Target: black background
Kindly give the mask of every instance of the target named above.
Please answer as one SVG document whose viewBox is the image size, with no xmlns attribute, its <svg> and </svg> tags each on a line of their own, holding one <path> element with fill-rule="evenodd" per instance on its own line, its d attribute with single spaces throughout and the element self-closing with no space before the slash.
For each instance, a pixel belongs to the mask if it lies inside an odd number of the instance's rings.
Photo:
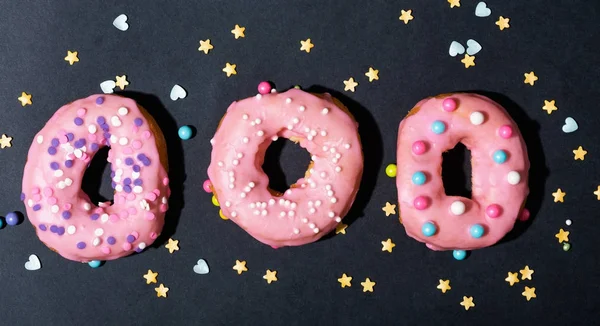
<svg viewBox="0 0 600 326">
<path fill-rule="evenodd" d="M 600 4 L 596 1 L 487 1 L 493 15 L 480 19 L 473 14 L 477 1 L 462 0 L 460 8 L 451 8 L 445 0 L 379 1 L 18 1 L 3 1 L 0 7 L 0 132 L 13 137 L 13 147 L 0 150 L 0 213 L 25 210 L 19 199 L 23 165 L 35 134 L 62 104 L 100 91 L 99 83 L 126 74 L 130 83 L 124 94 L 139 100 L 160 122 L 169 146 L 173 194 L 161 245 L 134 256 L 110 262 L 97 269 L 61 258 L 38 241 L 28 221 L 0 230 L 0 317 L 4 325 L 469 325 L 589 325 L 599 317 L 598 224 L 600 202 L 593 193 L 600 182 L 598 91 L 599 64 L 598 55 Z M 252 239 L 233 223 L 221 220 L 202 186 L 212 151 L 209 141 L 222 114 L 232 101 L 255 95 L 258 82 L 271 79 L 282 90 L 296 85 L 329 89 L 357 115 L 365 148 L 365 177 L 352 213 L 343 221 L 350 224 L 345 235 L 332 236 L 311 245 L 274 250 Z M 468 90 L 484 91 L 505 105 L 524 133 L 532 163 L 528 207 L 534 215 L 529 222 L 520 224 L 501 244 L 474 252 L 464 261 L 453 260 L 451 252 L 434 252 L 407 237 L 397 217 L 387 216 L 380 210 L 386 201 L 397 203 L 395 182 L 384 174 L 385 165 L 395 162 L 397 127 L 404 115 L 419 99 L 444 92 Z M 309 156 L 289 143 L 269 150 L 269 175 L 277 175 L 279 148 L 288 184 L 303 173 Z M 449 57 L 448 48 L 453 39 L 463 44 L 472 37 L 484 47 L 476 56 L 476 66 L 465 70 L 458 57 Z M 169 287 L 168 298 L 157 298 L 153 287 L 141 277 L 149 269 L 159 272 L 158 281 Z M 532 281 L 522 281 L 511 288 L 503 278 L 527 265 L 535 270 Z M 198 129 L 194 139 L 183 142 L 177 138 L 177 126 L 188 124 Z M 571 250 L 565 253 L 554 236 L 561 227 L 570 231 Z M 43 269 L 26 272 L 23 265 L 31 253 L 39 255 Z M 129 30 L 123 33 L 112 26 L 113 19 L 123 13 L 129 17 Z M 173 102 L 168 95 L 174 83 L 187 89 L 187 98 Z M 200 257 L 209 262 L 210 274 L 197 276 L 191 269 Z M 569 115 L 579 123 L 579 131 L 565 135 L 560 129 Z M 171 255 L 162 245 L 171 236 L 180 241 L 180 250 Z M 355 93 L 343 92 L 343 81 L 352 76 L 360 83 Z M 367 276 L 377 283 L 374 293 L 363 293 L 360 284 Z M 397 19 L 401 9 L 412 9 L 415 18 L 407 25 Z M 246 260 L 249 271 L 239 276 L 232 268 L 236 259 Z M 199 40 L 211 39 L 214 49 L 207 55 L 198 51 Z M 33 105 L 22 107 L 17 100 L 23 90 L 33 95 Z M 364 74 L 370 66 L 380 70 L 379 80 L 370 84 Z M 474 296 L 475 307 L 466 312 L 459 304 L 463 296 Z M 71 66 L 63 60 L 68 50 L 78 51 L 80 61 Z M 262 278 L 266 269 L 277 270 L 278 281 L 269 285 Z M 353 277 L 352 287 L 342 289 L 337 280 L 343 272 Z M 227 62 L 236 63 L 238 74 L 229 78 L 221 70 Z M 535 286 L 537 297 L 528 302 L 521 294 L 525 286 Z M 501 32 L 494 23 L 500 16 L 509 17 L 511 27 Z M 230 32 L 236 24 L 246 27 L 246 37 L 236 40 Z M 572 151 L 581 145 L 588 151 L 584 161 L 574 161 Z M 300 51 L 300 41 L 310 37 L 315 46 L 309 54 Z M 534 71 L 539 78 L 533 87 L 523 83 L 524 73 Z M 397 244 L 392 253 L 382 252 L 380 242 L 390 238 Z M 438 279 L 449 279 L 452 289 L 443 295 L 437 288 Z M 560 109 L 549 115 L 540 108 L 552 98 Z M 564 203 L 554 203 L 551 193 L 560 188 L 567 193 Z M 107 167 L 99 194 L 110 196 Z M 449 165 L 463 165 L 464 150 L 453 157 Z"/>
</svg>

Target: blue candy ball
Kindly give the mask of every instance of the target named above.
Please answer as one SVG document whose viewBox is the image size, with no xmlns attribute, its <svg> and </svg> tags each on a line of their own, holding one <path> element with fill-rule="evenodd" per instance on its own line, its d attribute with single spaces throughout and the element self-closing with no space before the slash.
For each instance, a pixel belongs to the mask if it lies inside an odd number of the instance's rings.
<svg viewBox="0 0 600 326">
<path fill-rule="evenodd" d="M 0 217 L 0 229 L 4 226 L 4 222 Z"/>
<path fill-rule="evenodd" d="M 416 171 L 412 176 L 412 180 L 413 184 L 418 185 L 423 185 L 426 181 L 426 176 L 423 172 L 419 171 Z"/>
<path fill-rule="evenodd" d="M 506 161 L 507 157 L 507 155 L 505 151 L 503 150 L 496 150 L 493 154 L 493 159 L 495 163 L 500 164 L 504 163 Z"/>
<path fill-rule="evenodd" d="M 88 261 L 88 265 L 92 268 L 96 268 L 100 267 L 102 262 L 98 260 L 93 260 L 89 262 Z"/>
<path fill-rule="evenodd" d="M 13 226 L 18 224 L 19 222 L 19 215 L 15 212 L 11 212 L 7 214 L 5 218 L 7 224 Z"/>
<path fill-rule="evenodd" d="M 462 260 L 466 258 L 467 252 L 464 250 L 454 250 L 453 253 L 453 257 L 457 260 Z"/>
<path fill-rule="evenodd" d="M 434 223 L 430 222 L 425 222 L 422 227 L 422 232 L 424 236 L 428 237 L 432 236 L 436 233 L 437 229 Z"/>
<path fill-rule="evenodd" d="M 478 224 L 475 224 L 471 226 L 469 231 L 471 236 L 474 238 L 480 238 L 484 233 L 484 229 L 482 225 Z"/>
<path fill-rule="evenodd" d="M 433 122 L 431 126 L 431 130 L 436 134 L 440 134 L 444 132 L 446 130 L 446 126 L 444 122 L 437 120 Z"/>
<path fill-rule="evenodd" d="M 179 137 L 183 140 L 187 140 L 191 138 L 192 136 L 192 128 L 188 126 L 183 126 L 179 128 L 178 133 Z"/>
</svg>

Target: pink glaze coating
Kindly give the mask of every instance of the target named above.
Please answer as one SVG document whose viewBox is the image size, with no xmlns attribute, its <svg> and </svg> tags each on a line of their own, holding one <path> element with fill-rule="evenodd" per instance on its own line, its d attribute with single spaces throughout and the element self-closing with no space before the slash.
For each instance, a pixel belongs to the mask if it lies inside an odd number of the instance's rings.
<svg viewBox="0 0 600 326">
<path fill-rule="evenodd" d="M 500 105 L 485 97 L 474 94 L 447 94 L 421 100 L 400 124 L 397 147 L 397 184 L 401 219 L 407 233 L 411 237 L 426 244 L 431 250 L 471 250 L 493 245 L 512 229 L 516 220 L 519 216 L 529 191 L 528 186 L 529 161 L 525 144 L 516 124 Z M 471 152 L 472 162 L 472 199 L 454 196 L 446 196 L 441 175 L 442 153 L 453 148 L 458 142 L 462 142 Z M 430 130 L 430 125 L 438 119 L 447 125 L 445 133 L 436 134 Z M 508 159 L 500 164 L 493 161 L 492 154 L 499 148 L 508 153 Z M 410 180 L 416 171 L 423 171 L 427 177 L 425 184 L 417 185 Z M 428 237 L 423 234 L 422 227 L 425 222 L 433 222 L 436 227 L 435 234 Z M 483 226 L 484 233 L 479 239 L 471 235 L 469 229 L 476 224 Z M 457 209 L 458 215 L 452 213 L 450 207 L 455 200 L 464 203 L 465 210 Z M 471 120 L 471 113 L 478 111 L 484 115 L 483 124 L 478 120 Z M 457 104 L 453 112 L 446 109 L 449 97 Z M 416 142 L 422 142 L 427 145 L 427 150 L 415 151 Z M 516 171 L 520 177 L 515 185 L 515 173 L 511 174 L 511 184 L 507 175 L 512 171 Z M 422 198 L 428 198 L 429 205 L 423 209 Z M 459 209 L 464 205 L 454 205 Z"/>
<path fill-rule="evenodd" d="M 351 207 L 357 192 L 363 169 L 362 149 L 358 134 L 358 124 L 341 108 L 341 104 L 327 94 L 317 96 L 297 89 L 291 89 L 283 93 L 269 93 L 234 102 L 228 109 L 211 143 L 213 147 L 208 174 L 224 215 L 261 242 L 274 247 L 303 245 L 317 240 L 334 229 Z M 281 196 L 274 195 L 268 190 L 269 179 L 262 169 L 265 152 L 271 143 L 279 137 L 290 138 L 308 151 L 314 164 L 308 171 L 310 175 L 300 179 Z"/>
<path fill-rule="evenodd" d="M 142 250 L 153 243 L 162 228 L 170 194 L 165 157 L 160 157 L 157 145 L 164 146 L 165 142 L 155 123 L 150 124 L 134 100 L 114 95 L 93 95 L 86 98 L 77 100 L 60 108 L 37 134 L 29 150 L 24 172 L 21 197 L 25 204 L 27 215 L 41 241 L 67 259 L 83 262 L 94 260 L 113 260 Z M 114 193 L 114 205 L 108 202 L 95 205 L 81 189 L 82 178 L 94 154 L 101 148 L 110 145 L 108 160 L 111 164 Z"/>
</svg>

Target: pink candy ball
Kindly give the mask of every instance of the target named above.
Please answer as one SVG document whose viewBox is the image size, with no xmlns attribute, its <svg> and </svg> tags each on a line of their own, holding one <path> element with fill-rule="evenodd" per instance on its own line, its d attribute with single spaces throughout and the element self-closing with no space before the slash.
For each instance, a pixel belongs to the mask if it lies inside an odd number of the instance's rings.
<svg viewBox="0 0 600 326">
<path fill-rule="evenodd" d="M 203 184 L 203 188 L 205 192 L 210 193 L 212 192 L 211 188 L 212 184 L 210 180 L 206 179 L 208 180 L 205 180 Z"/>
<path fill-rule="evenodd" d="M 530 217 L 530 211 L 528 209 L 524 208 L 521 213 L 519 217 L 519 220 L 522 221 L 527 221 Z"/>
<path fill-rule="evenodd" d="M 272 88 L 270 83 L 266 81 L 262 81 L 264 82 L 260 82 L 258 86 L 258 92 L 263 95 L 268 94 L 270 93 Z"/>
<path fill-rule="evenodd" d="M 429 205 L 429 201 L 427 197 L 423 196 L 419 196 L 415 198 L 413 203 L 414 207 L 418 210 L 422 210 L 426 209 Z"/>
<path fill-rule="evenodd" d="M 414 154 L 419 155 L 420 155 L 426 152 L 426 145 L 424 141 L 415 141 L 412 146 L 412 150 Z"/>
<path fill-rule="evenodd" d="M 497 204 L 492 204 L 486 207 L 486 213 L 489 217 L 493 218 L 496 218 L 501 215 L 501 207 Z"/>
<path fill-rule="evenodd" d="M 507 139 L 511 137 L 513 132 L 512 128 L 508 125 L 502 125 L 498 130 L 498 132 L 499 136 L 505 139 Z"/>
<path fill-rule="evenodd" d="M 456 102 L 454 99 L 450 98 L 445 98 L 442 104 L 444 110 L 448 112 L 452 112 L 452 111 L 456 110 L 457 106 Z"/>
</svg>

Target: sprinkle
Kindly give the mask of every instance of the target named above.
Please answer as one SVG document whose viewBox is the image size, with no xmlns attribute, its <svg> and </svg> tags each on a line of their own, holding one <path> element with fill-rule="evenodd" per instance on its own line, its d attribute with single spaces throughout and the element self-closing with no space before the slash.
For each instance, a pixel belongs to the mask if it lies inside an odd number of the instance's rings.
<svg viewBox="0 0 600 326">
<path fill-rule="evenodd" d="M 242 261 L 236 260 L 236 263 L 233 267 L 233 269 L 237 271 L 238 275 L 242 274 L 244 272 L 248 271 L 248 269 L 246 266 L 246 261 Z"/>
<path fill-rule="evenodd" d="M 475 306 L 475 305 L 473 302 L 473 297 L 471 297 L 463 296 L 463 299 L 461 303 L 459 304 L 462 306 L 468 311 L 471 308 Z"/>
<path fill-rule="evenodd" d="M 401 10 L 401 15 L 399 16 L 399 20 L 403 21 L 405 24 L 405 25 L 409 23 L 409 21 L 413 20 L 414 17 L 411 15 L 412 11 L 413 10 L 404 11 L 406 10 Z"/>
<path fill-rule="evenodd" d="M 392 242 L 392 240 L 388 238 L 386 241 L 383 241 L 381 242 L 382 246 L 382 251 L 387 251 L 391 253 L 393 249 L 396 245 Z"/>
<path fill-rule="evenodd" d="M 275 271 L 267 270 L 265 275 L 262 277 L 268 282 L 266 283 L 270 284 L 273 282 L 278 280 L 276 276 L 277 272 L 278 271 Z"/>
<path fill-rule="evenodd" d="M 344 91 L 348 91 L 355 92 L 355 88 L 359 85 L 358 84 L 354 79 L 355 78 L 351 77 L 347 80 L 344 80 L 343 82 L 345 86 L 344 89 Z"/>
<path fill-rule="evenodd" d="M 437 289 L 441 290 L 443 294 L 444 293 L 445 293 L 451 289 L 450 282 L 449 280 L 444 280 L 440 279 L 439 282 L 439 286 L 438 284 Z"/>
<path fill-rule="evenodd" d="M 78 126 L 81 126 L 83 123 L 83 119 L 79 118 L 81 117 L 76 117 L 74 120 L 74 124 Z"/>
<path fill-rule="evenodd" d="M 104 103 L 104 97 L 100 96 L 97 99 L 96 97 L 96 101 L 95 101 L 97 105 L 100 105 Z"/>
<path fill-rule="evenodd" d="M 174 240 L 170 238 L 168 241 L 168 244 L 164 246 L 169 250 L 170 255 L 171 254 L 175 251 L 178 251 L 179 249 L 178 245 L 179 241 L 180 240 Z"/>
<path fill-rule="evenodd" d="M 351 282 L 352 278 L 351 276 L 347 276 L 344 272 L 341 278 L 338 278 L 338 282 L 339 282 L 342 288 L 349 287 L 351 287 Z"/>
</svg>

